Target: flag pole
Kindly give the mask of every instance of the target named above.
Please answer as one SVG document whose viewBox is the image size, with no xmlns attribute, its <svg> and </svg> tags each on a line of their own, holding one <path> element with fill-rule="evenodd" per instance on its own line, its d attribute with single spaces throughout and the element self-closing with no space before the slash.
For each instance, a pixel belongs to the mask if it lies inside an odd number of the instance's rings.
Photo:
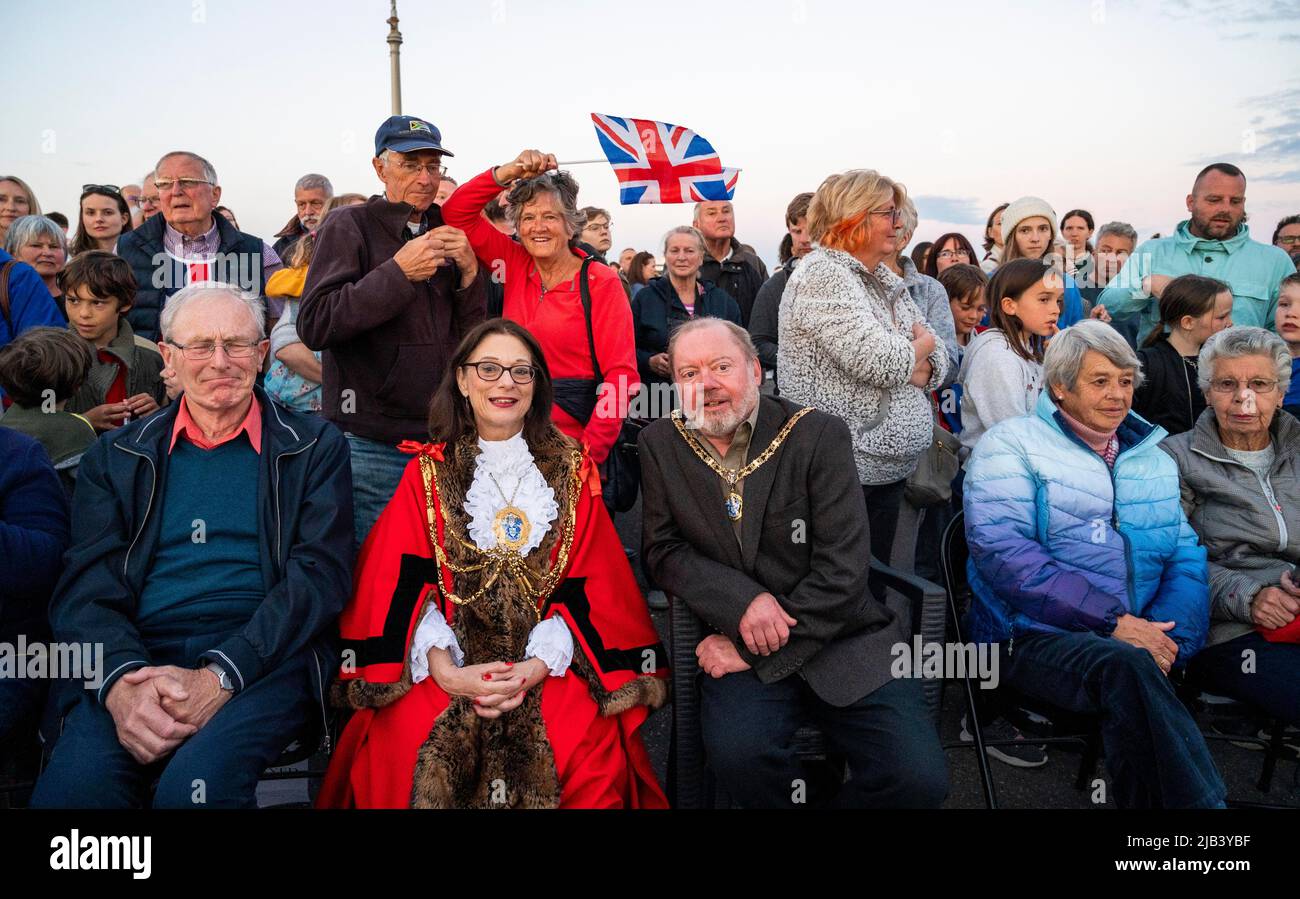
<svg viewBox="0 0 1300 899">
<path fill-rule="evenodd" d="M 573 160 L 565 161 L 558 161 L 556 166 L 567 166 L 587 164 L 595 164 L 608 163 L 608 159 L 600 159 Z M 744 170 L 737 167 L 734 171 L 739 172 Z"/>
</svg>

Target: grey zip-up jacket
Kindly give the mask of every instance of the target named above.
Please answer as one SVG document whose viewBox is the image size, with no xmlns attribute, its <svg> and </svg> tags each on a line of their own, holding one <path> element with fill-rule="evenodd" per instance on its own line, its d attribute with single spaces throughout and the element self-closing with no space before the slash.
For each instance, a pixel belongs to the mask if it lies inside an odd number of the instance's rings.
<svg viewBox="0 0 1300 899">
<path fill-rule="evenodd" d="M 1300 422 L 1278 408 L 1270 427 L 1275 458 L 1268 479 L 1279 506 L 1269 504 L 1261 479 L 1250 469 L 1232 459 L 1221 441 L 1213 408 L 1202 412 L 1191 431 L 1166 438 L 1160 445 L 1179 465 L 1183 507 L 1208 554 L 1212 622 L 1207 645 L 1222 643 L 1254 630 L 1250 607 L 1260 588 L 1279 585 L 1281 575 L 1300 560 Z"/>
</svg>

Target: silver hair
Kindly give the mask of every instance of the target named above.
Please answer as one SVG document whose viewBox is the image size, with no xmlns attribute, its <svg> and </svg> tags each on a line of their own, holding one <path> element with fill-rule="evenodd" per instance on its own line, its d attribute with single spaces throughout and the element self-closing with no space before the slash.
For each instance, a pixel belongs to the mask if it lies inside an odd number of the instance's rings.
<svg viewBox="0 0 1300 899">
<path fill-rule="evenodd" d="M 919 214 L 910 197 L 904 200 L 900 207 L 901 211 L 899 226 L 902 230 L 903 234 L 910 238 L 914 234 L 919 223 Z"/>
<path fill-rule="evenodd" d="M 1102 225 L 1098 230 L 1095 237 L 1095 241 L 1099 243 L 1101 239 L 1108 235 L 1112 235 L 1130 240 L 1136 245 L 1137 239 L 1137 232 L 1130 224 L 1117 221 L 1113 221 Z"/>
<path fill-rule="evenodd" d="M 19 249 L 29 245 L 42 237 L 53 237 L 66 254 L 68 250 L 67 235 L 57 223 L 43 215 L 28 215 L 17 218 L 10 226 L 4 240 L 4 250 L 16 258 Z"/>
<path fill-rule="evenodd" d="M 1120 369 L 1134 371 L 1134 389 L 1141 385 L 1144 378 L 1139 358 L 1120 333 L 1109 325 L 1096 320 L 1083 320 L 1065 329 L 1051 339 L 1043 359 L 1043 378 L 1046 385 L 1064 384 L 1069 390 L 1075 389 L 1085 355 L 1089 351 L 1098 352 Z"/>
<path fill-rule="evenodd" d="M 542 194 L 550 194 L 556 197 L 562 210 L 568 239 L 572 243 L 586 226 L 587 216 L 584 210 L 576 205 L 579 188 L 577 183 L 567 171 L 555 171 L 537 177 L 516 182 L 508 195 L 509 204 L 505 208 L 506 219 L 518 234 L 519 218 L 525 206 L 533 202 Z"/>
<path fill-rule="evenodd" d="M 302 190 L 314 190 L 319 189 L 324 191 L 327 198 L 334 196 L 334 190 L 332 185 L 328 178 L 324 175 L 311 173 L 303 176 L 295 183 L 295 192 Z"/>
<path fill-rule="evenodd" d="M 160 317 L 160 331 L 164 341 L 171 343 L 175 319 L 183 308 L 201 298 L 211 297 L 224 294 L 240 300 L 245 306 L 256 324 L 258 340 L 265 339 L 265 309 L 263 301 L 257 294 L 245 291 L 236 286 L 221 282 L 209 282 L 191 283 L 167 299 Z"/>
<path fill-rule="evenodd" d="M 156 177 L 157 171 L 167 159 L 177 156 L 186 156 L 200 165 L 205 179 L 215 186 L 219 184 L 217 173 L 212 164 L 204 158 L 190 151 L 179 150 L 169 152 L 160 157 L 153 173 Z"/>
<path fill-rule="evenodd" d="M 692 226 L 686 225 L 681 225 L 673 228 L 665 234 L 664 241 L 664 253 L 667 254 L 668 244 L 669 240 L 675 235 L 682 234 L 693 236 L 696 240 L 702 253 L 706 253 L 706 247 L 703 235 L 699 230 Z"/>
<path fill-rule="evenodd" d="M 707 317 L 694 318 L 678 327 L 669 340 L 667 354 L 671 363 L 675 348 L 679 340 L 697 330 L 710 327 L 719 327 L 726 331 L 739 346 L 747 362 L 758 362 L 759 358 L 757 350 L 749 334 L 745 329 L 726 319 Z"/>
<path fill-rule="evenodd" d="M 395 152 L 388 148 L 386 148 L 380 152 L 376 158 L 380 159 L 383 164 L 386 165 L 390 157 L 391 153 Z M 440 160 L 442 156 L 441 151 L 434 151 L 438 153 Z M 419 151 L 410 151 L 413 153 Z"/>
<path fill-rule="evenodd" d="M 1234 326 L 1217 333 L 1206 340 L 1199 353 L 1197 378 L 1198 386 L 1203 392 L 1208 390 L 1213 375 L 1215 363 L 1220 359 L 1230 359 L 1256 355 L 1272 359 L 1281 394 L 1285 394 L 1289 388 L 1292 369 L 1292 358 L 1287 344 L 1280 336 L 1263 328 L 1248 326 Z"/>
<path fill-rule="evenodd" d="M 732 203 L 734 208 L 734 201 L 730 200 L 723 200 L 719 201 L 713 200 L 708 200 L 695 203 L 693 207 L 692 221 L 698 221 L 699 219 L 701 208 L 706 203 L 721 202 L 728 203 Z"/>
</svg>

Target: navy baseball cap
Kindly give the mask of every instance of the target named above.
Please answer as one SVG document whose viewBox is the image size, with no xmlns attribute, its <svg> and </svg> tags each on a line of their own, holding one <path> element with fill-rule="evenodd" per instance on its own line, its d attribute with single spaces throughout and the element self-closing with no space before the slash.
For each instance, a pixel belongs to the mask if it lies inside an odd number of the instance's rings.
<svg viewBox="0 0 1300 899">
<path fill-rule="evenodd" d="M 416 117 L 398 115 L 388 118 L 377 130 L 375 138 L 375 155 L 379 156 L 385 149 L 403 153 L 421 150 L 433 150 L 449 157 L 455 156 L 441 145 L 441 135 L 439 129 L 431 123 Z"/>
</svg>

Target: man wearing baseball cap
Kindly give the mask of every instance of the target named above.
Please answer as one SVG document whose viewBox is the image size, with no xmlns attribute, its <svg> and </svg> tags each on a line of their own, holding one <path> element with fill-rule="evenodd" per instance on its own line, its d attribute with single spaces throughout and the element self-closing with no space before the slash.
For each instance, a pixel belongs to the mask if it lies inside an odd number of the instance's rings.
<svg viewBox="0 0 1300 899">
<path fill-rule="evenodd" d="M 440 129 L 427 120 L 411 116 L 392 116 L 376 132 L 374 168 L 385 190 L 363 204 L 337 208 L 321 223 L 297 321 L 299 336 L 308 347 L 322 352 L 322 415 L 345 432 L 351 450 L 356 536 L 360 544 L 397 487 L 409 457 L 395 448 L 404 439 L 427 441 L 427 404 L 462 336 L 485 317 L 487 281 L 462 230 L 445 225 L 435 198 L 444 169 L 441 158 L 454 155 L 443 146 Z"/>
</svg>

